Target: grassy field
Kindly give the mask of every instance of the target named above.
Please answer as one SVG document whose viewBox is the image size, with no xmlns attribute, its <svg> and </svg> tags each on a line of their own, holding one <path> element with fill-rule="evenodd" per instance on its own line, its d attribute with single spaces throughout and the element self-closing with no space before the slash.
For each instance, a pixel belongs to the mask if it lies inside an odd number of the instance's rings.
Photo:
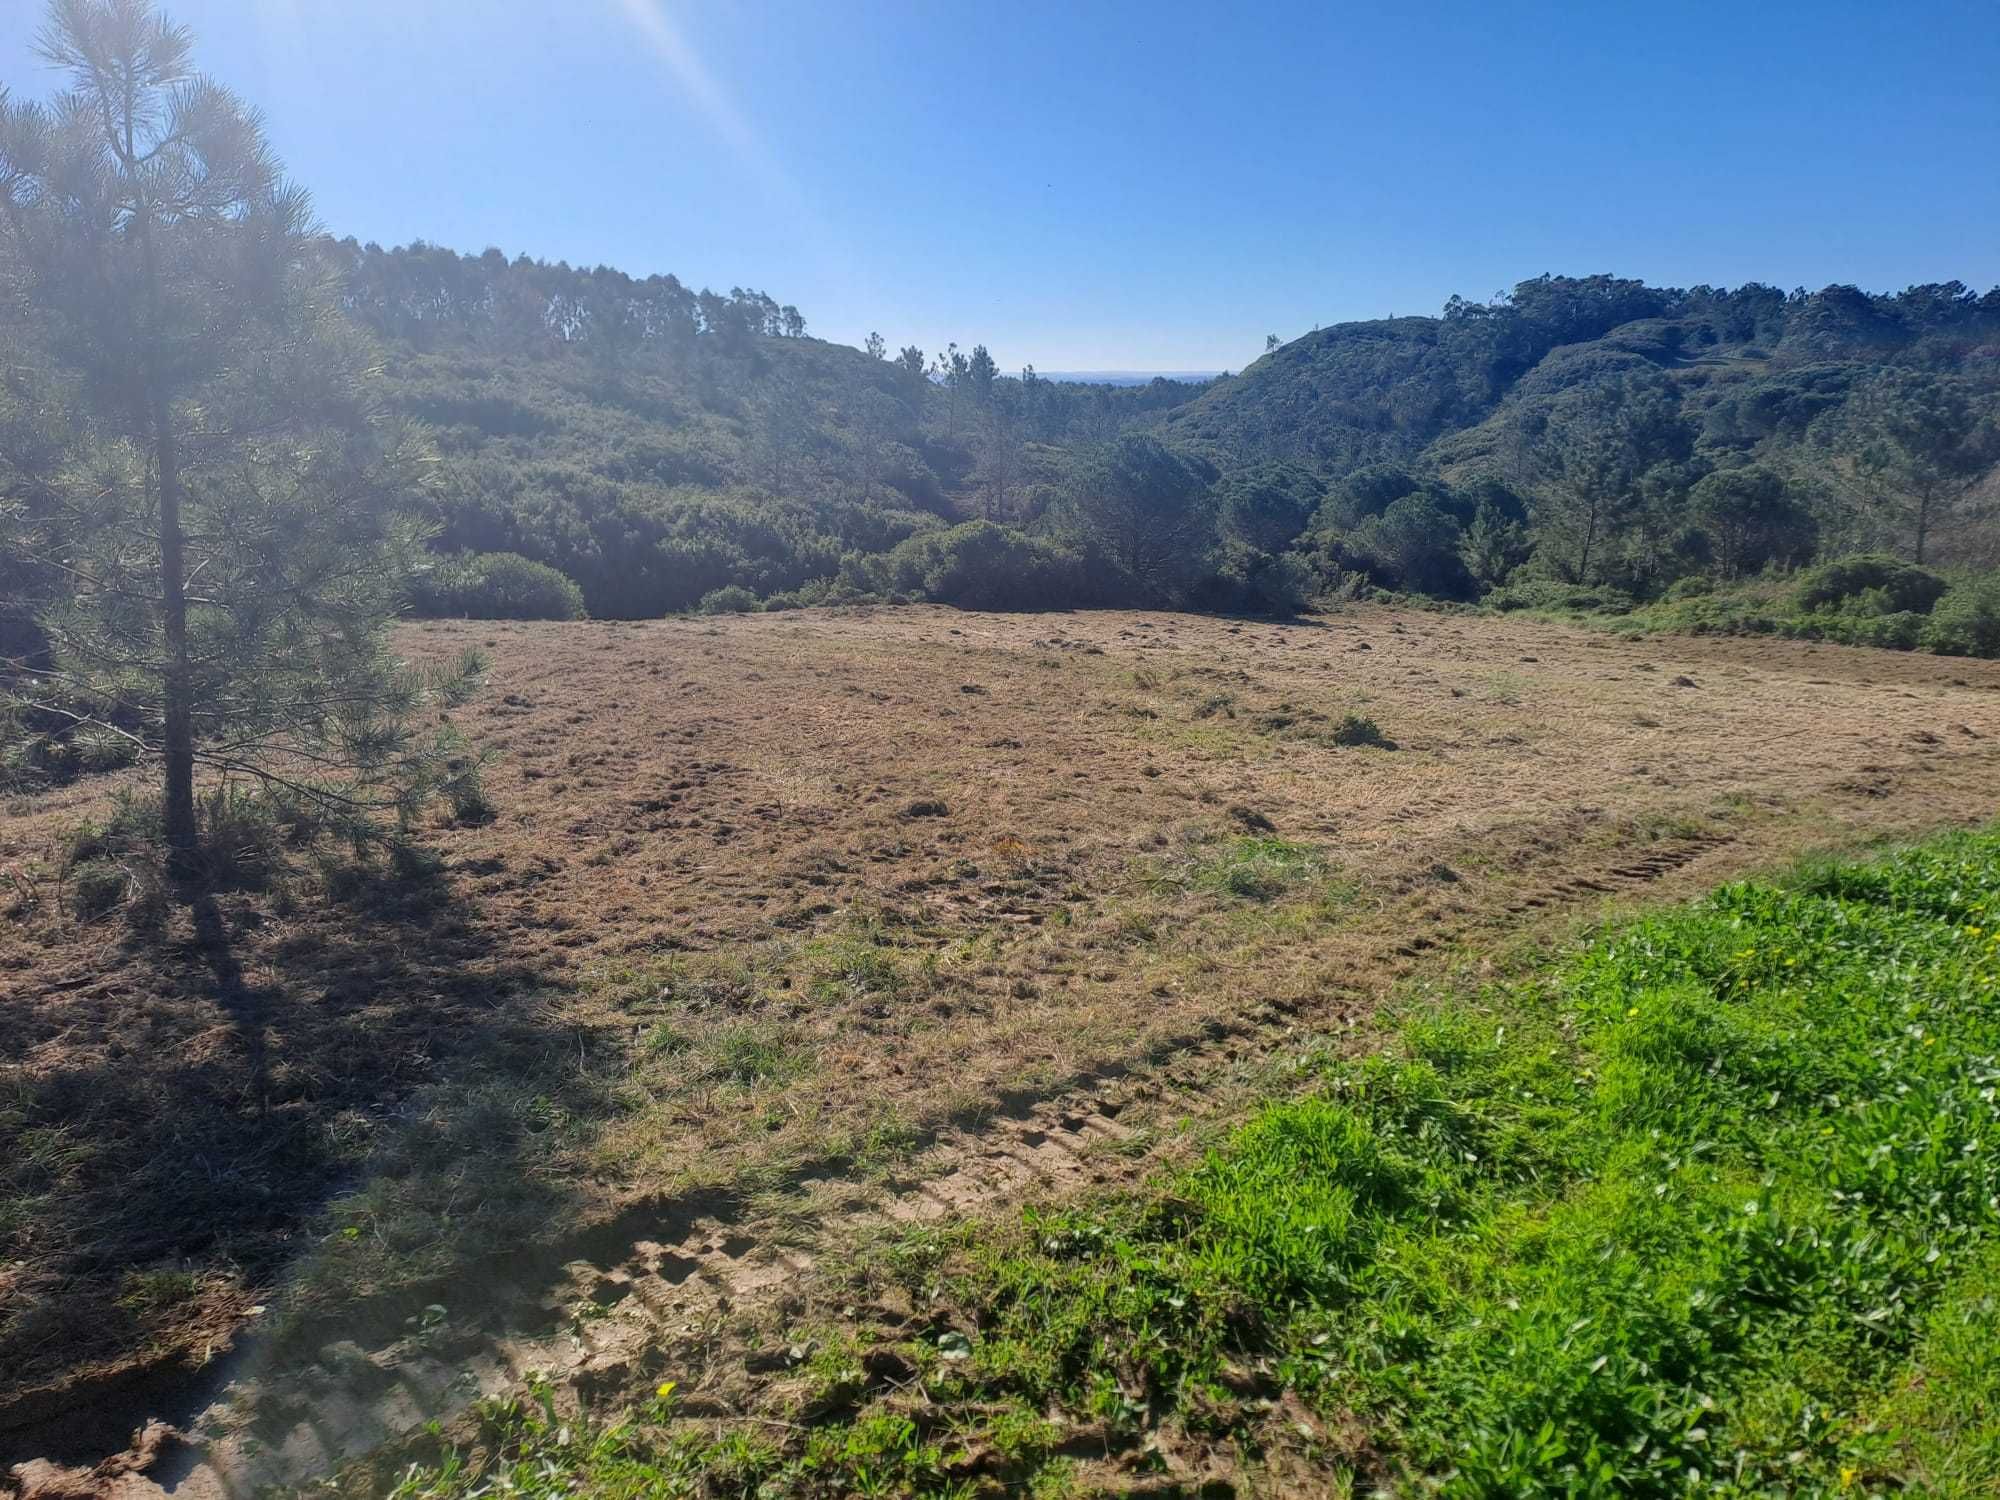
<svg viewBox="0 0 2000 1500">
<path fill-rule="evenodd" d="M 114 821 L 127 780 L 106 776 L 10 805 L 1 824 L 0 1129 L 0 1449 L 88 1467 L 158 1417 L 265 1481 L 288 1482 L 553 1369 L 565 1390 L 630 1388 L 654 1364 L 742 1375 L 740 1323 L 754 1307 L 837 1315 L 819 1282 L 885 1238 L 1121 1186 L 1189 1159 L 1316 1049 L 1361 1056 L 1385 1041 L 1384 1001 L 1422 979 L 1459 982 L 1622 906 L 1679 897 L 1798 857 L 1992 818 L 2000 775 L 2000 665 L 1767 640 L 1616 639 L 1559 623 L 1366 609 L 1289 625 L 1130 612 L 1005 617 L 910 607 L 611 625 L 427 624 L 400 637 L 413 656 L 486 652 L 492 687 L 460 716 L 488 763 L 485 807 L 440 811 L 400 859 L 278 852 L 194 912 L 81 901 L 76 829 Z"/>
<path fill-rule="evenodd" d="M 1081 1494 L 1167 1480 L 1181 1493 L 1345 1493 L 1387 1486 L 1457 1495 L 1992 1493 L 2000 1486 L 2000 1351 L 1993 1339 L 2000 1286 L 2000 833 L 1942 839 L 1873 863 L 1810 866 L 1783 883 L 1731 884 L 1704 901 L 1612 930 L 1533 974 L 1401 1009 L 1389 1047 L 1362 1062 L 1316 1052 L 1299 1060 L 1300 1086 L 1215 1143 L 1197 1164 L 1110 1199 L 904 1237 L 853 1283 L 858 1300 L 900 1295 L 913 1312 L 901 1323 L 789 1331 L 790 1389 L 747 1424 L 677 1418 L 678 1386 L 663 1381 L 634 1418 L 606 1427 L 521 1403 L 493 1407 L 483 1445 L 405 1475 L 396 1494 L 419 1500 L 476 1494 Z"/>
</svg>

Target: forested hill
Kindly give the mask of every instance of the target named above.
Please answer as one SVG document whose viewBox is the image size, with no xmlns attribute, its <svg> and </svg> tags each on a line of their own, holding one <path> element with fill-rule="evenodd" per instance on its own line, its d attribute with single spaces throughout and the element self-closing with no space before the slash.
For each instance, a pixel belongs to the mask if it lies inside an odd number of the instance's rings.
<svg viewBox="0 0 2000 1500">
<path fill-rule="evenodd" d="M 1370 462 L 1417 460 L 1436 441 L 1483 422 L 1504 404 L 1540 407 L 1575 387 L 1633 376 L 1670 377 L 1703 441 L 1735 449 L 1785 431 L 1794 436 L 1857 378 L 1885 365 L 1972 375 L 1990 383 L 2000 372 L 2000 288 L 1979 297 L 1959 283 L 1914 287 L 1896 296 L 1871 296 L 1848 285 L 1788 294 L 1769 286 L 1660 288 L 1609 276 L 1567 278 L 1544 275 L 1489 304 L 1453 297 L 1439 317 L 1404 317 L 1334 325 L 1291 340 L 1174 414 L 1170 433 L 1243 460 L 1278 458 L 1305 463 L 1334 476 Z M 1470 451 L 1445 447 L 1436 456 L 1445 461 Z"/>
<path fill-rule="evenodd" d="M 677 281 L 416 246 L 391 250 L 335 245 L 348 311 L 382 339 L 390 406 L 427 424 L 443 459 L 433 501 L 444 555 L 518 554 L 573 579 L 591 614 L 635 617 L 689 608 L 909 595 L 996 606 L 1152 602 L 1220 608 L 1286 608 L 1327 588 L 1385 587 L 1463 599 L 1563 584 L 1650 598 L 1687 579 L 1725 580 L 1857 552 L 1888 552 L 1928 564 L 1991 566 L 2000 556 L 1989 491 L 2000 444 L 2000 297 L 1951 283 L 1874 296 L 1849 287 L 1786 294 L 1770 287 L 1669 289 L 1607 276 L 1537 278 L 1488 303 L 1453 298 L 1440 315 L 1337 325 L 1280 344 L 1236 377 L 1113 388 L 1001 373 L 983 348 L 842 347 L 809 337 L 800 312 L 757 291 L 695 292 Z M 519 584 L 444 565 L 422 607 L 484 610 Z"/>
<path fill-rule="evenodd" d="M 1070 456 L 1191 399 L 1202 386 L 1164 380 L 1127 388 L 1002 375 L 984 349 L 851 348 L 808 337 L 802 314 L 758 291 L 694 292 L 669 275 L 639 280 L 607 268 L 577 269 L 489 252 L 476 257 L 422 244 L 388 251 L 347 241 L 334 246 L 349 313 L 383 340 L 389 406 L 428 425 L 444 459 L 437 494 L 440 551 L 518 552 L 569 575 L 593 615 L 646 616 L 687 608 L 718 588 L 745 588 L 760 597 L 834 579 L 845 554 L 880 554 L 911 535 L 971 516 L 1023 521 L 1044 511 L 1068 475 Z"/>
</svg>

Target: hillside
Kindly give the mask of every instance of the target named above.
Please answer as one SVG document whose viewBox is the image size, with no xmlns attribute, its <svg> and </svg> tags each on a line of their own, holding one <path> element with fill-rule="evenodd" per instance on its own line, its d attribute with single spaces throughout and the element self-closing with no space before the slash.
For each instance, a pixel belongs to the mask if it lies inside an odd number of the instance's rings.
<svg viewBox="0 0 2000 1500">
<path fill-rule="evenodd" d="M 519 554 L 568 576 L 592 616 L 643 617 L 686 609 L 907 596 L 985 606 L 1173 603 L 1282 612 L 1324 591 L 1370 586 L 1452 598 L 1559 600 L 1566 585 L 1644 601 L 1689 578 L 1718 586 L 1765 569 L 1872 551 L 1948 567 L 1992 567 L 2000 553 L 1987 496 L 2000 446 L 2000 291 L 1978 297 L 1955 282 L 1876 297 L 1849 287 L 1786 294 L 1768 286 L 1661 288 L 1611 276 L 1534 278 L 1489 304 L 1453 298 L 1440 315 L 1342 324 L 1291 340 L 1232 378 L 1115 387 L 1000 374 L 985 350 L 856 349 L 806 337 L 804 315 L 756 291 L 692 292 L 677 281 L 416 246 L 391 251 L 337 245 L 348 310 L 383 341 L 389 406 L 426 424 L 444 461 L 432 499 L 444 554 Z M 480 613 L 497 590 L 457 594 L 433 589 L 432 611 Z M 1172 554 L 1140 567 L 1133 537 L 1150 528 Z M 1917 428 L 1936 452 L 1881 459 Z"/>
<path fill-rule="evenodd" d="M 1585 278 L 1543 277 L 1521 283 L 1505 301 L 1479 305 L 1454 297 L 1440 317 L 1406 317 L 1335 325 L 1291 340 L 1171 415 L 1163 426 L 1174 435 L 1246 461 L 1276 457 L 1311 464 L 1334 476 L 1370 461 L 1463 460 L 1468 450 L 1431 447 L 1508 409 L 1518 411 L 1590 383 L 1652 373 L 1670 373 L 1709 445 L 1748 448 L 1775 435 L 1794 438 L 1833 401 L 1797 402 L 1795 372 L 1813 368 L 1809 390 L 1836 398 L 1858 377 L 1890 365 L 1966 375 L 1991 383 L 2000 367 L 2000 288 L 1979 298 L 1959 283 L 1915 287 L 1895 297 L 1871 296 L 1849 286 L 1786 295 L 1771 287 L 1670 289 L 1602 275 Z"/>
<path fill-rule="evenodd" d="M 882 554 L 916 532 L 974 516 L 1025 521 L 1043 510 L 1070 454 L 1188 400 L 1200 386 L 1157 379 L 1140 386 L 1091 385 L 1000 375 L 985 351 L 858 350 L 805 336 L 804 316 L 757 291 L 692 292 L 670 275 L 638 281 L 610 269 L 583 270 L 499 255 L 465 256 L 422 244 L 389 251 L 348 241 L 333 247 L 348 311 L 384 344 L 387 405 L 426 425 L 444 461 L 436 494 L 440 551 L 520 552 L 575 579 L 593 616 L 653 616 L 691 607 L 712 590 L 735 586 L 761 597 L 836 577 L 844 554 Z"/>
</svg>

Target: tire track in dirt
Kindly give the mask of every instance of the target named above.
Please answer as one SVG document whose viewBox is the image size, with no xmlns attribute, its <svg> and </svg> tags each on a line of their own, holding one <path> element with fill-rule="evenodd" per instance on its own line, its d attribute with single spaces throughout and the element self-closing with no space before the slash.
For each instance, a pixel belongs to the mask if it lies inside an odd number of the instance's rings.
<svg viewBox="0 0 2000 1500">
<path fill-rule="evenodd" d="M 761 1230 L 746 1201 L 641 1203 L 516 1265 L 482 1268 L 465 1276 L 496 1284 L 539 1281 L 544 1291 L 503 1301 L 475 1323 L 456 1323 L 400 1297 L 373 1320 L 375 1337 L 328 1338 L 305 1369 L 259 1382 L 254 1338 L 232 1355 L 242 1385 L 193 1419 L 189 1441 L 167 1444 L 146 1473 L 105 1474 L 98 1492 L 133 1500 L 165 1493 L 194 1500 L 244 1500 L 271 1487 L 306 1484 L 347 1461 L 463 1413 L 477 1400 L 520 1391 L 532 1375 L 567 1384 L 585 1398 L 627 1392 L 665 1367 L 665 1346 L 711 1331 L 730 1313 L 796 1287 L 817 1267 L 812 1251 Z M 1640 892 L 1734 842 L 1723 834 L 1680 838 L 1635 858 L 1629 849 L 1592 873 L 1544 880 L 1502 906 L 1466 910 L 1363 959 L 1358 983 L 1310 1002 L 1268 1000 L 1251 1012 L 1163 1040 L 1138 1057 L 1098 1067 L 1047 1097 L 1008 1101 L 983 1120 L 944 1128 L 895 1181 L 882 1185 L 850 1183 L 829 1163 L 803 1169 L 782 1187 L 815 1237 L 854 1236 L 985 1213 L 1020 1197 L 1100 1189 L 1134 1179 L 1147 1169 L 1147 1127 L 1192 1102 L 1218 1073 L 1271 1048 L 1302 1023 L 1348 1020 L 1418 961 L 1509 924 L 1560 913 L 1588 900 Z M 838 1202 L 815 1209 L 814 1198 L 844 1187 Z M 38 1473 L 29 1472 L 22 1490 L 32 1497 Z M 1536 863 L 1560 863 L 1560 853 L 1547 850 Z"/>
</svg>

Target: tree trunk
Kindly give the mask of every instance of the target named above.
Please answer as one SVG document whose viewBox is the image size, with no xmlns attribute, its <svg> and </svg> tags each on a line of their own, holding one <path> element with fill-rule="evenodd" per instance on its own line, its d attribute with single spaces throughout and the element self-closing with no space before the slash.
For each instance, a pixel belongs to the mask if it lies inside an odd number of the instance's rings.
<svg viewBox="0 0 2000 1500">
<path fill-rule="evenodd" d="M 164 828 L 170 873 L 183 878 L 192 872 L 198 841 L 193 789 L 193 687 L 187 640 L 185 542 L 181 522 L 181 482 L 178 451 L 172 424 L 172 405 L 161 365 L 160 281 L 149 205 L 142 190 L 138 199 L 137 227 L 146 289 L 146 408 L 151 422 L 158 496 L 159 577 L 162 617 L 162 737 Z M 136 105 L 128 89 L 123 120 L 123 163 L 128 174 L 136 174 L 138 161 L 135 140 Z"/>
<path fill-rule="evenodd" d="M 193 788 L 192 685 L 187 640 L 184 542 L 180 517 L 180 481 L 177 450 L 168 414 L 162 402 L 155 410 L 155 436 L 159 507 L 158 532 L 164 661 L 162 677 L 164 810 L 166 839 L 171 863 L 179 873 L 187 873 L 197 848 L 197 832 Z"/>
<path fill-rule="evenodd" d="M 1586 501 L 1586 521 L 1579 562 L 1577 584 L 1587 586 L 1590 566 L 1598 523 L 1599 506 L 1594 498 Z"/>
</svg>

